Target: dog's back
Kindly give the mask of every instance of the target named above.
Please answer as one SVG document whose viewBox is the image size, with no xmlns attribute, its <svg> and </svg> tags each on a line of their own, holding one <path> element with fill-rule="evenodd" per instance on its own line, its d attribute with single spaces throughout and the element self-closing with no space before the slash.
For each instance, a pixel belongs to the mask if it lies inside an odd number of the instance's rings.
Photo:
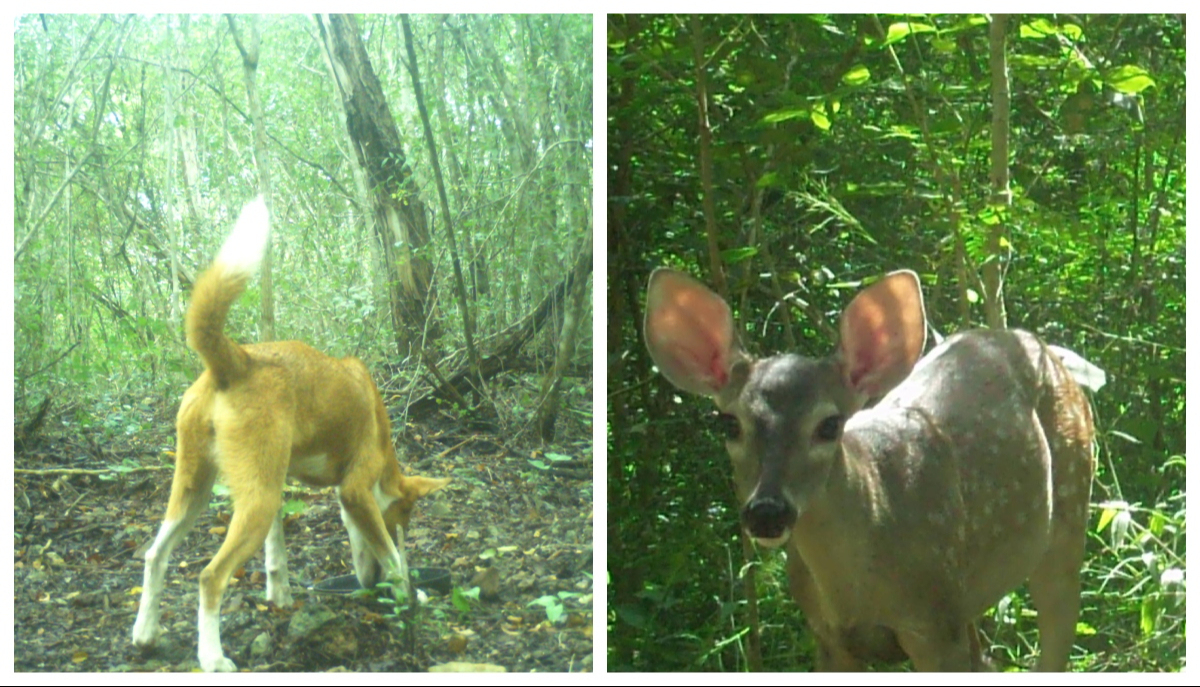
<svg viewBox="0 0 1200 687">
<path fill-rule="evenodd" d="M 246 207 L 211 266 L 197 279 L 186 318 L 187 344 L 202 357 L 206 370 L 186 394 L 179 416 L 179 426 L 212 426 L 213 398 L 222 393 L 226 407 L 233 408 L 241 422 L 253 422 L 265 393 L 272 397 L 271 417 L 286 418 L 290 455 L 301 460 L 289 466 L 288 474 L 314 486 L 337 485 L 341 475 L 328 462 L 304 462 L 303 457 L 331 450 L 330 437 L 342 445 L 346 436 L 375 444 L 388 457 L 395 455 L 390 442 L 390 424 L 385 411 L 381 417 L 371 402 L 379 395 L 365 365 L 355 357 L 332 358 L 299 341 L 238 344 L 224 332 L 229 311 L 258 269 L 268 246 L 269 224 L 266 206 L 260 196 Z M 341 368 L 342 374 L 305 374 L 306 370 L 331 366 Z M 238 469 L 225 460 L 224 470 Z M 188 403 L 190 397 L 202 402 Z"/>
</svg>

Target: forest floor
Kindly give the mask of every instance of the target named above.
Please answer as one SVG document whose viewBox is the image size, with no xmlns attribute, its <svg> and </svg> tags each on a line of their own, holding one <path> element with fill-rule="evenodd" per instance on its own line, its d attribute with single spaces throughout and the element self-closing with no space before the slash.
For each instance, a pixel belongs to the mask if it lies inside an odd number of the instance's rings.
<svg viewBox="0 0 1200 687">
<path fill-rule="evenodd" d="M 411 568 L 448 568 L 454 591 L 445 595 L 430 592 L 413 611 L 394 616 L 394 606 L 364 594 L 340 595 L 310 591 L 311 584 L 353 572 L 349 544 L 332 489 L 308 489 L 290 481 L 285 489 L 285 537 L 294 606 L 280 609 L 265 602 L 262 551 L 236 573 L 224 598 L 220 630 L 226 655 L 243 671 L 409 671 L 502 668 L 510 672 L 593 671 L 593 504 L 590 394 L 571 397 L 575 408 L 560 415 L 557 448 L 542 451 L 516 427 L 501 429 L 499 421 L 469 422 L 442 416 L 405 427 L 396 447 L 404 473 L 453 478 L 451 485 L 419 502 L 407 532 L 407 559 Z M 163 635 L 152 651 L 140 652 L 129 641 L 143 582 L 144 555 L 164 515 L 173 470 L 174 408 L 142 409 L 136 405 L 117 406 L 103 428 L 57 421 L 32 444 L 17 448 L 14 493 L 14 666 L 17 671 L 196 671 L 198 575 L 220 547 L 231 510 L 227 493 L 218 485 L 212 504 L 170 559 L 162 604 Z"/>
</svg>

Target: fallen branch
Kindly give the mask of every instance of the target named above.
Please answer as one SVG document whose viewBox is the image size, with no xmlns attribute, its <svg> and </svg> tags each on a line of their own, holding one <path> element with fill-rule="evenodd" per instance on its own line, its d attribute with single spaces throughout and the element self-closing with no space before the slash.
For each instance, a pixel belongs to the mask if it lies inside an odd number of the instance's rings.
<svg viewBox="0 0 1200 687">
<path fill-rule="evenodd" d="M 123 473 L 129 473 L 166 470 L 171 470 L 174 466 L 144 466 L 133 468 L 110 468 L 98 470 L 67 468 L 41 469 L 15 469 L 15 474 L 46 475 L 83 475 L 98 476 L 116 472 Z"/>
</svg>

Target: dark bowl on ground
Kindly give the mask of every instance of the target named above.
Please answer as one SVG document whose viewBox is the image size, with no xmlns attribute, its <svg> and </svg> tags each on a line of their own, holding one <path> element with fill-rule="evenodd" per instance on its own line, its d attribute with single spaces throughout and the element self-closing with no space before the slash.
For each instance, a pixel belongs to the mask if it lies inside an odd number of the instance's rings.
<svg viewBox="0 0 1200 687">
<path fill-rule="evenodd" d="M 411 572 L 414 587 L 430 592 L 441 594 L 449 594 L 452 588 L 452 583 L 449 570 L 442 568 L 413 568 Z M 355 574 L 350 574 L 325 579 L 313 585 L 311 589 L 318 592 L 338 594 L 349 594 L 362 588 Z"/>
</svg>

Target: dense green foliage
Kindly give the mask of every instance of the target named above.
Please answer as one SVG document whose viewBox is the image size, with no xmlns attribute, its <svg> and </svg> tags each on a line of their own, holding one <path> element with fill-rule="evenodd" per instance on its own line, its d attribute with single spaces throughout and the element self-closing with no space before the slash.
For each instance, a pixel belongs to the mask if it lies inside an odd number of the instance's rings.
<svg viewBox="0 0 1200 687">
<path fill-rule="evenodd" d="M 1011 109 L 1007 130 L 1012 204 L 994 200 L 991 173 L 994 85 L 988 16 L 608 17 L 609 670 L 745 670 L 747 619 L 731 472 L 710 402 L 678 392 L 652 370 L 640 333 L 646 279 L 655 265 L 675 265 L 712 282 L 705 222 L 711 218 L 743 339 L 752 351 L 824 354 L 834 345 L 813 315 L 833 324 L 860 279 L 906 266 L 921 273 L 930 322 L 943 333 L 984 321 L 979 276 L 987 264 L 1001 265 L 1008 326 L 1027 328 L 1078 352 L 1107 371 L 1109 384 L 1094 397 L 1100 454 L 1074 669 L 1175 670 L 1184 665 L 1185 473 L 1185 34 L 1181 16 L 1012 16 L 1005 36 Z M 813 644 L 790 598 L 778 555 L 764 555 L 757 578 L 764 666 L 778 671 L 811 668 Z M 1027 666 L 1036 649 L 1036 627 L 1023 591 L 1008 596 L 983 624 L 1002 667 Z M 698 96 L 703 91 L 711 136 L 711 192 L 706 199 Z M 1002 242 L 987 242 L 996 227 L 1003 229 Z"/>
<path fill-rule="evenodd" d="M 261 188 L 242 56 L 232 36 L 231 23 L 248 43 L 253 20 L 261 37 L 256 76 L 271 163 L 276 337 L 301 339 L 333 354 L 362 356 L 372 367 L 395 352 L 377 237 L 365 220 L 370 190 L 356 166 L 342 104 L 315 21 L 311 16 L 131 15 L 26 15 L 15 21 L 15 382 L 18 419 L 48 396 L 56 399 L 54 416 L 117 433 L 136 433 L 157 400 L 172 404 L 199 370 L 199 360 L 183 346 L 181 322 L 191 281 L 212 258 L 240 209 Z M 589 234 L 592 154 L 592 22 L 584 16 L 436 16 L 412 17 L 424 97 L 444 177 L 461 260 L 470 280 L 477 336 L 489 336 L 520 319 L 566 275 Z M 443 355 L 463 345 L 441 207 L 409 70 L 400 18 L 364 15 L 357 25 L 402 140 L 405 167 L 412 170 L 429 215 L 436 310 L 445 340 L 425 342 Z M 231 316 L 230 331 L 241 340 L 255 340 L 257 282 Z M 538 343 L 553 352 L 548 337 Z"/>
</svg>

